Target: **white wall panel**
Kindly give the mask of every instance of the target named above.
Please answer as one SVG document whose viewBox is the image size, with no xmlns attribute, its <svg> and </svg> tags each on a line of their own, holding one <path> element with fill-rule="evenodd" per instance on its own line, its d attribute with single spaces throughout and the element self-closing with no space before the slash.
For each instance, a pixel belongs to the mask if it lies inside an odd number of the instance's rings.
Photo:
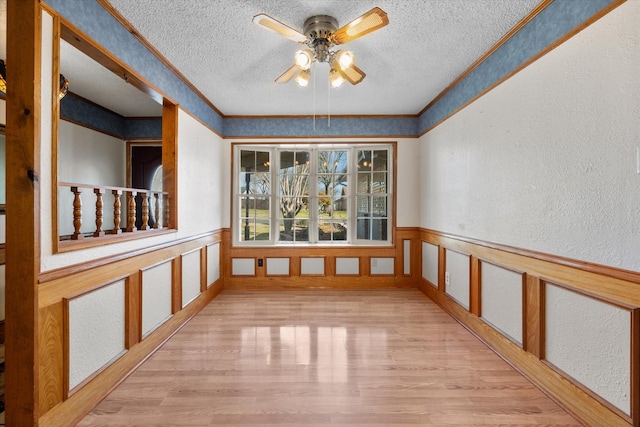
<svg viewBox="0 0 640 427">
<path fill-rule="evenodd" d="M 357 275 L 360 273 L 359 268 L 359 258 L 352 258 L 336 257 L 336 275 Z"/>
<path fill-rule="evenodd" d="M 125 332 L 125 280 L 120 280 L 68 301 L 69 335 L 69 389 L 71 390 L 98 370 L 124 352 Z"/>
<path fill-rule="evenodd" d="M 403 274 L 408 275 L 412 274 L 411 273 L 411 241 L 410 239 L 406 239 L 404 240 L 403 241 Z"/>
<path fill-rule="evenodd" d="M 438 287 L 438 277 L 439 255 L 439 247 L 435 245 L 426 242 L 422 242 L 422 277 L 430 282 L 433 286 Z"/>
<path fill-rule="evenodd" d="M 394 271 L 395 258 L 378 258 L 372 257 L 370 261 L 370 275 L 393 275 L 395 270 Z"/>
<path fill-rule="evenodd" d="M 255 258 L 232 258 L 232 275 L 249 276 L 255 276 Z"/>
<path fill-rule="evenodd" d="M 201 275 L 200 266 L 200 251 L 196 250 L 182 256 L 182 307 L 184 307 L 199 295 L 201 286 L 200 279 Z"/>
<path fill-rule="evenodd" d="M 523 275 L 489 263 L 481 262 L 481 318 L 508 336 L 519 344 L 522 344 L 523 293 Z"/>
<path fill-rule="evenodd" d="M 630 312 L 620 308 L 554 285 L 546 284 L 546 359 L 554 365 L 626 413 L 630 413 L 630 386 L 631 321 Z"/>
<path fill-rule="evenodd" d="M 324 275 L 325 271 L 325 258 L 301 258 L 301 275 Z"/>
<path fill-rule="evenodd" d="M 266 275 L 290 275 L 290 262 L 289 258 L 266 258 Z"/>
<path fill-rule="evenodd" d="M 168 261 L 150 268 L 142 272 L 142 335 L 145 336 L 167 320 L 172 314 L 172 263 Z"/>
<path fill-rule="evenodd" d="M 421 138 L 420 173 L 420 226 L 426 228 L 623 268 L 640 271 L 638 252 L 638 231 L 640 227 L 640 176 L 637 172 L 636 153 L 640 140 L 640 89 L 637 76 L 640 65 L 639 2 L 629 0 L 440 124 Z"/>
<path fill-rule="evenodd" d="M 445 271 L 449 273 L 450 279 L 449 285 L 446 286 L 446 293 L 454 299 L 465 308 L 469 309 L 470 287 L 470 256 L 456 252 L 451 250 L 446 250 L 446 267 Z"/>
<path fill-rule="evenodd" d="M 216 243 L 207 247 L 207 285 L 208 287 L 220 278 L 220 244 Z"/>
</svg>

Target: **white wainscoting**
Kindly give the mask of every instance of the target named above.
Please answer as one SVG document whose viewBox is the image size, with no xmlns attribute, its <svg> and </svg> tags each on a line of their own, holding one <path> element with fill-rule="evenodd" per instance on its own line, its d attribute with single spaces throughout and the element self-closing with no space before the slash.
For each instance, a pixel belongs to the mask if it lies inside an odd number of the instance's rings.
<svg viewBox="0 0 640 427">
<path fill-rule="evenodd" d="M 521 346 L 523 341 L 523 274 L 486 262 L 481 262 L 481 318 Z"/>
<path fill-rule="evenodd" d="M 407 239 L 403 240 L 403 274 L 406 275 L 410 275 L 411 273 L 411 241 L 410 239 Z"/>
<path fill-rule="evenodd" d="M 336 261 L 336 275 L 359 275 L 360 272 L 359 267 L 359 258 L 351 257 L 347 258 L 343 257 L 337 257 L 335 263 Z"/>
<path fill-rule="evenodd" d="M 325 275 L 325 258 L 301 258 L 301 275 Z"/>
<path fill-rule="evenodd" d="M 446 267 L 445 272 L 449 273 L 450 279 L 449 284 L 446 288 L 446 293 L 460 304 L 467 309 L 469 309 L 470 293 L 470 259 L 469 255 L 446 249 Z"/>
<path fill-rule="evenodd" d="M 422 277 L 433 285 L 433 286 L 438 287 L 438 280 L 439 250 L 438 246 L 426 242 L 422 242 Z"/>
<path fill-rule="evenodd" d="M 255 276 L 255 258 L 232 258 L 232 275 L 237 276 Z"/>
<path fill-rule="evenodd" d="M 290 275 L 290 258 L 266 258 L 266 275 Z"/>
<path fill-rule="evenodd" d="M 220 243 L 218 243 L 207 246 L 207 287 L 211 286 L 214 283 L 220 278 Z"/>
<path fill-rule="evenodd" d="M 182 308 L 186 306 L 192 301 L 200 295 L 200 280 L 201 275 L 200 268 L 200 250 L 196 250 L 182 255 Z"/>
<path fill-rule="evenodd" d="M 68 341 L 69 375 L 68 382 L 70 391 L 97 371 L 115 359 L 125 351 L 125 280 L 120 280 L 75 298 L 67 300 L 68 306 Z"/>
<path fill-rule="evenodd" d="M 545 286 L 546 315 L 545 326 L 545 337 L 546 360 L 618 408 L 626 414 L 630 415 L 631 341 L 631 312 L 627 310 L 547 282 Z"/>
<path fill-rule="evenodd" d="M 166 321 L 172 314 L 172 261 L 167 261 L 142 271 L 142 336 L 144 337 Z"/>
<path fill-rule="evenodd" d="M 394 266 L 395 262 L 395 258 L 371 258 L 370 275 L 393 275 L 395 272 Z"/>
</svg>

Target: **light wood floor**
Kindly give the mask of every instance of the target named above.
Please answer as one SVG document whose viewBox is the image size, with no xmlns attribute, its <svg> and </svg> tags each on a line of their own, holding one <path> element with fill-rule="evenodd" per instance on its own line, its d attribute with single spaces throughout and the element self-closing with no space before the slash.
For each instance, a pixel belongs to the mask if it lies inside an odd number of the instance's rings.
<svg viewBox="0 0 640 427">
<path fill-rule="evenodd" d="M 382 291 L 312 291 L 246 292 L 224 291 L 80 422 L 79 426 L 212 426 L 223 425 L 260 427 L 275 426 L 535 426 L 581 426 L 574 419 L 417 290 L 386 290 Z"/>
</svg>

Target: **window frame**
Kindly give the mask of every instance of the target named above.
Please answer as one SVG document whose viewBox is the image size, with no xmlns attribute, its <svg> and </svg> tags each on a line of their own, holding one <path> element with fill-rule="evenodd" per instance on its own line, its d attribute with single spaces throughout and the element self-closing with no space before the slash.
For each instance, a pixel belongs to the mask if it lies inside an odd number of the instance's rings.
<svg viewBox="0 0 640 427">
<path fill-rule="evenodd" d="M 365 246 L 386 247 L 393 246 L 395 241 L 396 193 L 396 165 L 397 143 L 384 142 L 286 143 L 264 143 L 238 142 L 232 143 L 231 192 L 231 245 L 241 247 L 288 247 L 311 246 L 315 247 L 326 246 Z M 357 193 L 358 164 L 357 155 L 360 150 L 378 151 L 383 150 L 387 152 L 386 181 L 386 192 L 382 194 L 386 199 L 386 216 L 381 218 L 386 219 L 385 240 L 358 239 L 357 233 L 358 213 L 356 209 Z M 309 175 L 307 184 L 308 192 L 308 240 L 300 241 L 280 240 L 280 225 L 282 218 L 279 207 L 280 203 L 280 190 L 278 177 L 280 173 L 280 156 L 281 152 L 308 152 L 310 161 Z M 269 220 L 270 224 L 268 240 L 241 240 L 243 218 L 240 212 L 243 196 L 247 198 L 247 193 L 242 191 L 241 174 L 241 153 L 243 151 L 269 152 L 270 169 L 269 210 Z M 347 207 L 347 240 L 320 240 L 318 230 L 322 219 L 319 214 L 320 202 L 322 197 L 319 193 L 320 187 L 318 179 L 323 173 L 318 171 L 317 161 L 320 153 L 326 151 L 347 151 L 347 159 L 346 201 Z"/>
</svg>

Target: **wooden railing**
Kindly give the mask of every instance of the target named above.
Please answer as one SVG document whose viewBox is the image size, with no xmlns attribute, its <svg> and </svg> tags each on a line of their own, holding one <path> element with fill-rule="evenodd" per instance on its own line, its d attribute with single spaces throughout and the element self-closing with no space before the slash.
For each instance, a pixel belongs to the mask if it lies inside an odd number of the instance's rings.
<svg viewBox="0 0 640 427">
<path fill-rule="evenodd" d="M 121 187 L 111 187 L 65 182 L 59 182 L 60 196 L 68 190 L 74 195 L 70 206 L 65 206 L 66 201 L 62 200 L 59 206 L 59 215 L 72 211 L 72 215 L 67 218 L 59 218 L 60 230 L 59 240 L 79 240 L 89 237 L 98 238 L 110 235 L 118 235 L 124 233 L 142 232 L 168 228 L 170 224 L 169 210 L 169 198 L 167 192 Z M 93 194 L 91 202 L 95 204 L 95 213 L 90 222 L 95 224 L 95 229 L 89 230 L 82 228 L 87 214 L 83 215 L 83 194 Z M 112 207 L 107 210 L 109 219 L 112 224 L 105 225 L 105 200 L 107 196 L 112 198 Z M 122 211 L 123 203 L 125 207 L 125 216 L 123 217 Z M 71 230 L 70 224 L 73 225 L 71 234 L 63 230 Z"/>
</svg>

